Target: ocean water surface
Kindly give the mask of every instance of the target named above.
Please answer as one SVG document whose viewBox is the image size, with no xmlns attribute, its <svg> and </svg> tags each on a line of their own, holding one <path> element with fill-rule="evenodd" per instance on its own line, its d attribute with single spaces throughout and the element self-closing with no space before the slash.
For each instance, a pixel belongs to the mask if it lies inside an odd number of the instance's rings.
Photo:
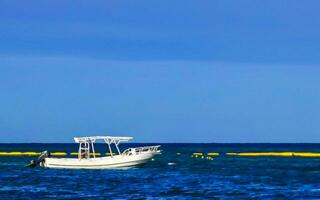
<svg viewBox="0 0 320 200">
<path fill-rule="evenodd" d="M 224 152 L 248 152 L 289 151 L 320 152 L 320 144 L 161 144 L 162 154 L 155 157 L 154 161 L 149 162 L 143 166 L 129 169 L 95 170 L 79 170 L 32 168 L 24 168 L 25 164 L 34 157 L 0 157 L 0 199 L 246 199 L 250 198 L 263 199 L 320 199 L 320 158 L 282 157 L 248 157 L 224 156 Z M 0 144 L 0 151 L 39 151 L 48 150 L 52 152 L 76 152 L 78 147 L 76 144 Z M 193 152 L 219 152 L 221 155 L 211 160 L 190 157 Z M 99 143 L 96 148 L 98 152 L 106 152 L 106 147 Z M 151 144 L 127 144 L 122 146 L 122 150 L 131 146 L 142 146 Z"/>
</svg>

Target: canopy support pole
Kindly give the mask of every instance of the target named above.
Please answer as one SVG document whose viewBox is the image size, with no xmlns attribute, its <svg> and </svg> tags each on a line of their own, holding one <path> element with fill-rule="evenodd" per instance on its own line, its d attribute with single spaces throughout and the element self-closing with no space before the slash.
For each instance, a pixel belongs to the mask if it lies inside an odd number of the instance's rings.
<svg viewBox="0 0 320 200">
<path fill-rule="evenodd" d="M 89 142 L 86 142 L 86 149 L 85 150 L 86 154 L 85 152 L 86 158 L 90 158 L 90 146 Z"/>
<path fill-rule="evenodd" d="M 116 144 L 115 145 L 117 150 L 119 154 L 120 156 L 121 154 L 121 153 L 119 149 L 118 144 L 121 142 L 119 141 L 114 143 Z"/>
<path fill-rule="evenodd" d="M 113 156 L 113 155 L 110 143 L 109 139 L 107 139 L 107 143 L 109 148 L 109 151 L 112 158 Z"/>
<path fill-rule="evenodd" d="M 82 143 L 80 141 L 79 146 L 78 155 L 78 159 L 81 159 L 81 153 Z"/>
<path fill-rule="evenodd" d="M 91 141 L 91 144 L 93 156 L 95 159 L 95 151 L 93 143 L 93 141 Z M 89 153 L 90 155 L 90 152 Z"/>
</svg>

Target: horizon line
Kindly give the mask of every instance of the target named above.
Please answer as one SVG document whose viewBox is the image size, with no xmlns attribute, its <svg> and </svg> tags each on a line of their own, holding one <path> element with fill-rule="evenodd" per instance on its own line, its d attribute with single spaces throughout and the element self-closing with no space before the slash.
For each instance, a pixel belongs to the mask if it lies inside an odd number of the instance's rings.
<svg viewBox="0 0 320 200">
<path fill-rule="evenodd" d="M 320 142 L 126 142 L 122 144 L 134 144 L 145 143 L 164 144 L 320 144 Z M 0 144 L 75 144 L 77 143 L 71 142 L 0 142 Z M 97 142 L 98 145 L 101 142 Z"/>
</svg>

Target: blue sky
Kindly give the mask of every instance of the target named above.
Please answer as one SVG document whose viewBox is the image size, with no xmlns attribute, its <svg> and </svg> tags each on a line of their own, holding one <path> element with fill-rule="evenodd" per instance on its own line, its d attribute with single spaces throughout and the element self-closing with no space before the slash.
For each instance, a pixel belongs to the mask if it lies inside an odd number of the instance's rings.
<svg viewBox="0 0 320 200">
<path fill-rule="evenodd" d="M 174 1 L 30 1 L 2 0 L 0 4 L 0 142 L 72 142 L 72 136 L 109 134 L 134 136 L 138 142 L 320 142 L 320 89 L 320 15 L 318 11 L 320 4 L 316 1 L 301 2 L 297 1 Z"/>
</svg>

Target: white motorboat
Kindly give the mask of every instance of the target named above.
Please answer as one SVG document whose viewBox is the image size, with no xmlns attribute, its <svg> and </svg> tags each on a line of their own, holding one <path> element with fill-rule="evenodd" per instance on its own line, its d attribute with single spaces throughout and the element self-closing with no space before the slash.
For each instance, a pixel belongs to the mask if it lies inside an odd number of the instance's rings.
<svg viewBox="0 0 320 200">
<path fill-rule="evenodd" d="M 125 142 L 134 138 L 130 137 L 124 137 L 102 136 L 93 136 L 89 137 L 78 137 L 74 138 L 75 142 L 79 144 L 78 158 L 57 158 L 51 157 L 49 153 L 45 152 L 42 156 L 38 157 L 41 159 L 32 162 L 39 163 L 41 167 L 52 168 L 59 168 L 82 169 L 94 169 L 117 168 L 130 167 L 145 163 L 149 160 L 155 155 L 161 153 L 158 149 L 161 145 L 153 146 L 149 146 L 130 148 L 127 149 L 122 152 L 120 151 L 119 146 L 120 142 Z M 98 140 L 102 140 L 107 144 L 109 152 L 107 156 L 98 157 L 95 152 L 94 143 Z M 115 146 L 117 153 L 112 152 L 112 145 L 116 145 Z"/>
</svg>

